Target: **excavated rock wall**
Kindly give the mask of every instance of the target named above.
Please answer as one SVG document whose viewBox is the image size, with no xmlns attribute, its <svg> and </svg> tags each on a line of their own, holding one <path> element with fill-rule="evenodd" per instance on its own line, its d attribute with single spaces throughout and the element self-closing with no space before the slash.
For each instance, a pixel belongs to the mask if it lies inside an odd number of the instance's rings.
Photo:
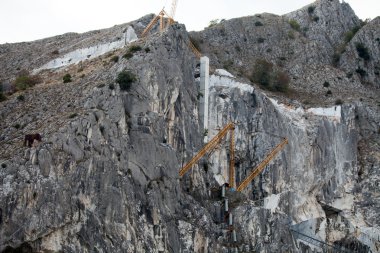
<svg viewBox="0 0 380 253">
<path fill-rule="evenodd" d="M 234 211 L 238 230 L 245 248 L 278 252 L 289 250 L 291 238 L 290 228 L 294 228 L 314 238 L 331 244 L 355 233 L 352 229 L 345 228 L 339 237 L 332 236 L 338 229 L 327 225 L 333 222 L 344 224 L 335 220 L 329 210 L 334 209 L 351 227 L 355 227 L 357 235 L 356 240 L 360 241 L 359 233 L 366 234 L 369 221 L 374 222 L 365 214 L 369 211 L 357 204 L 366 199 L 359 189 L 359 176 L 358 145 L 360 137 L 360 121 L 357 115 L 357 110 L 367 110 L 363 104 L 350 104 L 328 108 L 310 108 L 306 110 L 301 107 L 279 103 L 274 99 L 269 98 L 259 90 L 247 89 L 247 85 L 243 84 L 228 76 L 213 75 L 210 79 L 210 113 L 211 117 L 209 123 L 211 136 L 215 135 L 218 129 L 229 121 L 235 122 L 236 149 L 235 153 L 237 182 L 241 182 L 256 165 L 285 137 L 289 139 L 289 144 L 253 182 L 244 192 L 253 202 L 237 207 Z M 228 181 L 228 172 L 229 150 L 227 142 L 211 156 L 209 162 L 216 179 Z M 315 230 L 307 231 L 299 224 L 314 224 Z M 370 233 L 372 240 L 377 241 L 377 231 Z M 376 194 L 376 190 L 372 189 L 367 194 Z M 377 181 L 378 171 L 373 179 Z M 370 209 L 375 212 L 377 206 Z M 372 245 L 372 250 L 377 248 Z M 360 243 L 365 244 L 363 239 Z"/>
</svg>

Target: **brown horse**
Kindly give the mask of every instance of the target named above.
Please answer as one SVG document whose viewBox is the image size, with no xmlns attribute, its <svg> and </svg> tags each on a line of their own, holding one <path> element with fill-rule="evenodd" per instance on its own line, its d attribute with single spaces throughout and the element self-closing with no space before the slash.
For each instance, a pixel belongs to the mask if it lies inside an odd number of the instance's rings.
<svg viewBox="0 0 380 253">
<path fill-rule="evenodd" d="M 40 142 L 42 141 L 42 138 L 40 134 L 38 133 L 36 134 L 29 134 L 25 135 L 24 144 L 24 146 L 32 147 L 34 141 L 36 140 Z"/>
</svg>

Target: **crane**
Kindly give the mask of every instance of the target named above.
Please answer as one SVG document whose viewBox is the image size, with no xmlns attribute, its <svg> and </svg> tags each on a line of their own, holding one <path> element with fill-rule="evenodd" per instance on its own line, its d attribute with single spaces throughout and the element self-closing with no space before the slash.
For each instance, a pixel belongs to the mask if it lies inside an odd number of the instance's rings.
<svg viewBox="0 0 380 253">
<path fill-rule="evenodd" d="M 144 30 L 141 35 L 141 37 L 146 37 L 147 34 L 157 22 L 159 19 L 160 21 L 160 31 L 164 30 L 163 29 L 163 18 L 166 14 L 166 13 L 163 8 L 159 13 L 159 14 L 154 17 Z"/>
<path fill-rule="evenodd" d="M 202 55 L 199 51 L 190 40 L 189 42 L 189 46 L 190 48 L 198 59 L 201 58 Z"/>
<path fill-rule="evenodd" d="M 179 172 L 179 176 L 182 177 L 186 172 L 190 170 L 192 166 L 200 160 L 206 153 L 210 151 L 217 146 L 220 141 L 226 136 L 229 131 L 230 133 L 230 160 L 229 167 L 230 165 L 229 176 L 229 181 L 230 187 L 234 187 L 235 182 L 234 157 L 234 131 L 235 127 L 233 122 L 229 122 L 223 129 L 219 131 L 217 135 L 213 138 L 182 168 Z"/>
<path fill-rule="evenodd" d="M 167 13 L 164 8 L 160 11 L 158 15 L 154 17 L 144 30 L 141 35 L 141 37 L 145 37 L 147 34 L 158 21 L 160 20 L 160 32 L 161 32 L 166 28 L 167 28 L 174 23 L 174 17 L 176 10 L 178 0 L 173 0 L 172 3 L 171 10 L 170 14 Z M 164 23 L 164 19 L 165 15 L 168 19 L 168 21 L 166 25 Z"/>
<path fill-rule="evenodd" d="M 170 15 L 167 16 L 169 16 L 169 20 L 167 24 L 167 27 L 173 24 L 174 22 L 174 17 L 176 12 L 177 4 L 178 0 L 173 0 L 172 3 Z"/>
<path fill-rule="evenodd" d="M 272 159 L 277 155 L 277 153 L 281 151 L 288 142 L 288 138 L 284 138 L 281 143 L 278 144 L 266 157 L 247 177 L 241 182 L 237 188 L 237 191 L 241 191 L 240 192 L 245 189 L 248 185 L 256 176 L 260 174 L 267 164 L 269 164 Z"/>
<path fill-rule="evenodd" d="M 173 0 L 172 2 L 170 14 L 167 13 L 164 8 L 159 12 L 159 14 L 154 17 L 147 26 L 144 30 L 141 35 L 142 38 L 146 37 L 148 33 L 159 20 L 160 22 L 160 32 L 161 32 L 165 29 L 167 29 L 170 25 L 174 24 L 174 18 L 176 11 L 178 0 Z M 199 51 L 190 40 L 189 42 L 189 46 L 192 51 L 198 59 L 201 58 L 202 54 Z M 166 25 L 166 27 L 164 23 L 164 17 L 166 16 L 168 17 L 168 21 Z"/>
</svg>

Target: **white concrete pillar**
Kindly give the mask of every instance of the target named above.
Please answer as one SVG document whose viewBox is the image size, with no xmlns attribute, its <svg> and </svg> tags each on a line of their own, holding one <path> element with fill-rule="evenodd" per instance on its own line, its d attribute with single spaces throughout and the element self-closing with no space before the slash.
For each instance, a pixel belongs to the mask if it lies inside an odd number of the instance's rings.
<svg viewBox="0 0 380 253">
<path fill-rule="evenodd" d="M 203 128 L 203 133 L 209 132 L 208 131 L 208 109 L 209 87 L 209 58 L 205 56 L 202 56 L 200 60 L 200 87 L 199 112 L 200 117 L 201 125 Z M 208 136 L 204 136 L 204 142 L 206 143 L 208 140 Z"/>
</svg>

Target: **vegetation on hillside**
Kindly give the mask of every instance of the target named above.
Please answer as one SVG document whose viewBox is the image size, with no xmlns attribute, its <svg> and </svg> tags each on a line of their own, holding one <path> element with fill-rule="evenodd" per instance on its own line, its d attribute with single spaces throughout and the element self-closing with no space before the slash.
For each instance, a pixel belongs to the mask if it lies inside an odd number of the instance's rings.
<svg viewBox="0 0 380 253">
<path fill-rule="evenodd" d="M 34 86 L 42 81 L 40 77 L 36 75 L 30 75 L 28 71 L 21 71 L 18 75 L 14 82 L 14 87 L 15 85 L 16 90 L 26 90 L 26 89 Z"/>
<path fill-rule="evenodd" d="M 264 59 L 258 59 L 255 63 L 253 72 L 250 78 L 252 82 L 259 84 L 263 88 L 272 91 L 285 92 L 288 90 L 290 79 L 288 75 L 283 71 L 278 68 L 271 63 Z"/>
<path fill-rule="evenodd" d="M 121 90 L 125 91 L 129 91 L 133 82 L 137 81 L 135 74 L 128 70 L 123 70 L 123 71 L 119 73 L 116 79 L 116 83 L 118 83 L 120 87 Z"/>
</svg>

